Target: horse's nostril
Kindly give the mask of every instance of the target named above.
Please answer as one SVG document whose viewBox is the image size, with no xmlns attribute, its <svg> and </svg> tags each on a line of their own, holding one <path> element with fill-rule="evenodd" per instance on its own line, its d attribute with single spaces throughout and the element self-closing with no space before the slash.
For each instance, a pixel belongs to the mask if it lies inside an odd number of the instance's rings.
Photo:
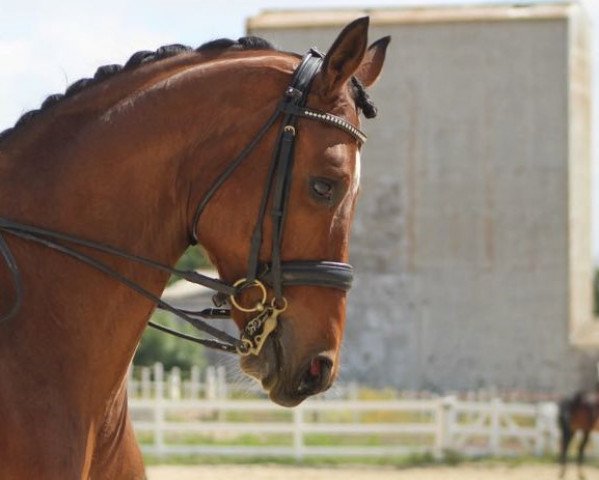
<svg viewBox="0 0 599 480">
<path fill-rule="evenodd" d="M 297 393 L 303 396 L 312 395 L 321 392 L 329 386 L 333 364 L 332 360 L 328 357 L 323 355 L 318 355 L 312 359 L 307 369 L 300 378 Z"/>
</svg>

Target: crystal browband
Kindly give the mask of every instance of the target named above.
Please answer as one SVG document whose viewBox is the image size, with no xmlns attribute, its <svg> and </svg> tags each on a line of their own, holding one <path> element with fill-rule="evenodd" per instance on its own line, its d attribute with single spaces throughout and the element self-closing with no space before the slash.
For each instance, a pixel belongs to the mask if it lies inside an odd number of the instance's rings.
<svg viewBox="0 0 599 480">
<path fill-rule="evenodd" d="M 351 135 L 362 144 L 366 143 L 367 138 L 366 134 L 350 123 L 342 118 L 329 113 L 319 112 L 305 108 L 298 114 L 307 118 L 312 118 L 337 127 L 345 131 Z"/>
<path fill-rule="evenodd" d="M 367 135 L 348 121 L 335 115 L 328 113 L 288 104 L 284 106 L 280 109 L 286 113 L 291 113 L 295 115 L 311 119 L 317 120 L 326 124 L 339 128 L 352 136 L 361 144 L 365 143 L 367 139 Z"/>
</svg>

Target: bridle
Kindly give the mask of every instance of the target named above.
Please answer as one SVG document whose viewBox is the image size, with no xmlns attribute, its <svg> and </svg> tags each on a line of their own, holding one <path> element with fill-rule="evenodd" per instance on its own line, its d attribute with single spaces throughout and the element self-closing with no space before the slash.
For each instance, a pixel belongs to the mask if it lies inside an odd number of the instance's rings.
<svg viewBox="0 0 599 480">
<path fill-rule="evenodd" d="M 215 349 L 243 354 L 258 354 L 268 335 L 276 326 L 278 315 L 286 309 L 287 302 L 283 295 L 283 286 L 307 285 L 349 290 L 353 279 L 353 270 L 350 264 L 331 261 L 281 261 L 281 246 L 291 182 L 297 122 L 299 117 L 315 120 L 340 129 L 352 136 L 361 144 L 365 142 L 367 136 L 346 119 L 305 107 L 312 80 L 320 69 L 323 59 L 320 53 L 312 48 L 303 58 L 275 111 L 254 137 L 218 177 L 201 200 L 195 212 L 190 233 L 190 245 L 198 243 L 196 230 L 201 214 L 213 196 L 251 152 L 277 120 L 282 117 L 276 145 L 267 175 L 266 185 L 260 204 L 256 222 L 251 240 L 247 275 L 232 285 L 196 272 L 175 269 L 144 257 L 127 253 L 111 246 L 51 230 L 0 218 L 0 230 L 23 239 L 38 243 L 76 259 L 108 275 L 155 303 L 157 307 L 175 314 L 199 330 L 212 336 L 217 340 L 192 337 L 151 322 L 152 327 Z M 217 307 L 194 311 L 179 309 L 165 302 L 141 286 L 99 260 L 73 248 L 69 244 L 81 246 L 122 258 L 165 272 L 216 291 L 215 300 Z M 230 318 L 230 308 L 221 308 L 226 298 L 237 309 L 246 312 L 257 312 L 256 316 L 249 320 L 239 340 L 209 324 L 201 319 Z M 16 261 L 4 237 L 0 233 L 0 253 L 8 266 L 15 289 L 16 298 L 9 312 L 0 317 L 0 323 L 13 317 L 20 309 L 23 297 L 21 275 Z M 262 242 L 262 229 L 269 199 L 271 199 L 272 237 L 271 264 L 259 266 L 259 255 Z M 261 293 L 261 300 L 248 308 L 239 304 L 237 295 L 248 288 L 257 288 Z M 272 286 L 274 298 L 268 303 L 266 285 Z"/>
<path fill-rule="evenodd" d="M 253 233 L 251 239 L 247 273 L 245 277 L 231 284 L 191 271 L 175 269 L 147 258 L 124 252 L 111 246 L 63 233 L 0 218 L 0 231 L 40 244 L 76 259 L 108 275 L 155 303 L 158 308 L 171 312 L 214 339 L 196 338 L 150 322 L 152 327 L 212 348 L 243 355 L 258 354 L 267 337 L 277 326 L 277 317 L 288 307 L 283 292 L 284 286 L 305 285 L 334 288 L 346 291 L 352 286 L 353 267 L 346 263 L 331 261 L 297 261 L 281 262 L 281 248 L 291 184 L 297 123 L 299 117 L 315 120 L 342 130 L 361 144 L 365 142 L 367 136 L 344 118 L 305 107 L 312 80 L 322 67 L 323 55 L 312 48 L 302 59 L 274 112 L 254 137 L 216 179 L 198 205 L 190 229 L 190 245 L 198 243 L 197 228 L 202 213 L 216 192 L 246 158 L 280 117 L 281 119 L 277 141 L 269 167 Z M 73 248 L 69 244 L 88 248 L 135 262 L 173 275 L 216 291 L 214 299 L 217 308 L 207 308 L 200 311 L 183 310 L 170 305 L 138 284 L 99 260 Z M 230 318 L 231 308 L 222 308 L 227 300 L 234 307 L 243 312 L 255 313 L 237 339 L 207 323 L 203 319 Z M 0 322 L 5 322 L 19 311 L 23 297 L 21 275 L 16 261 L 4 238 L 0 232 L 0 252 L 9 269 L 15 289 L 16 298 L 9 312 L 0 317 Z M 270 199 L 272 231 L 271 264 L 259 264 L 259 257 L 263 235 L 262 230 Z M 238 294 L 249 289 L 258 289 L 261 299 L 252 306 L 241 305 Z M 274 295 L 270 302 L 267 301 L 267 286 L 271 287 Z"/>
</svg>

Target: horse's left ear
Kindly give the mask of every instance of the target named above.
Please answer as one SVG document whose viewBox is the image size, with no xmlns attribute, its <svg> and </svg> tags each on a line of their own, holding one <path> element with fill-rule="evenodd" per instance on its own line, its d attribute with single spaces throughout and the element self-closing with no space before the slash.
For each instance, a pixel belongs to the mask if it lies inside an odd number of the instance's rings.
<svg viewBox="0 0 599 480">
<path fill-rule="evenodd" d="M 358 70 L 366 52 L 367 42 L 367 35 L 369 23 L 369 17 L 362 17 L 348 24 L 341 32 L 329 50 L 324 59 L 322 67 L 322 95 L 329 96 L 333 94 L 344 86 L 348 79 Z"/>
<path fill-rule="evenodd" d="M 354 75 L 364 86 L 369 87 L 376 82 L 381 72 L 385 58 L 386 50 L 390 42 L 391 38 L 389 35 L 378 40 L 371 45 L 366 52 L 362 61 L 358 69 Z"/>
</svg>

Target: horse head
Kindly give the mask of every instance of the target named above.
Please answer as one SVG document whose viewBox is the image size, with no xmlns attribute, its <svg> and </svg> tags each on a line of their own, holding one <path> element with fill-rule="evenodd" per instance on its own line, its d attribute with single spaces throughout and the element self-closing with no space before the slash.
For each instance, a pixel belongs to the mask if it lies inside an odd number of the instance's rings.
<svg viewBox="0 0 599 480">
<path fill-rule="evenodd" d="M 309 396 L 323 391 L 330 387 L 339 370 L 339 355 L 345 321 L 346 296 L 351 274 L 348 263 L 350 229 L 360 185 L 360 149 L 363 138 L 359 128 L 360 110 L 373 117 L 376 111 L 363 90 L 375 82 L 382 69 L 388 37 L 367 46 L 368 17 L 351 22 L 339 35 L 326 55 L 307 66 L 295 56 L 285 54 L 285 62 L 280 63 L 276 75 L 265 75 L 262 83 L 293 97 L 302 68 L 310 71 L 302 85 L 304 97 L 290 107 L 284 102 L 268 127 L 240 164 L 216 181 L 209 193 L 202 191 L 201 210 L 193 215 L 194 233 L 217 268 L 222 279 L 243 288 L 231 298 L 234 321 L 244 334 L 259 322 L 258 330 L 263 328 L 260 346 L 241 358 L 242 369 L 260 382 L 273 401 L 286 406 L 296 405 Z M 304 268 L 304 280 L 286 282 L 286 274 L 292 277 Z M 270 273 L 262 280 L 265 268 Z"/>
</svg>

